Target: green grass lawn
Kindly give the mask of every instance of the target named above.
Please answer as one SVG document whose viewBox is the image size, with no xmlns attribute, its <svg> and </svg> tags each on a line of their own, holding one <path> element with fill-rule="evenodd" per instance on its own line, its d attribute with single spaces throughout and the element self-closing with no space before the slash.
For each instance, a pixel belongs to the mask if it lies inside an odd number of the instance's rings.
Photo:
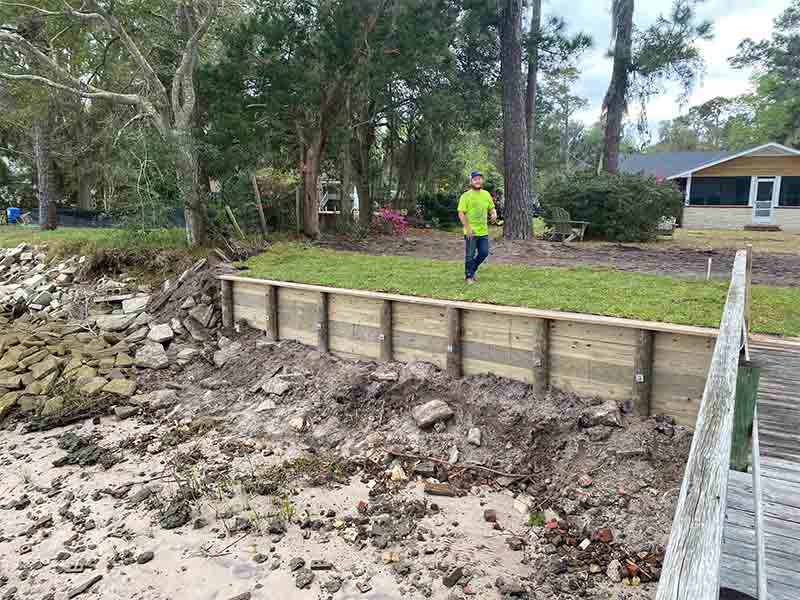
<svg viewBox="0 0 800 600">
<path fill-rule="evenodd" d="M 87 254 L 96 249 L 109 248 L 133 248 L 137 247 L 158 248 L 178 248 L 186 246 L 183 229 L 163 229 L 144 232 L 135 232 L 125 229 L 74 227 L 61 227 L 55 230 L 41 231 L 38 226 L 4 225 L 0 227 L 0 247 L 13 247 L 23 242 L 36 245 L 47 245 L 49 250 L 61 254 L 73 253 Z"/>
<path fill-rule="evenodd" d="M 428 297 L 482 302 L 603 315 L 702 326 L 718 326 L 727 291 L 727 283 L 698 281 L 585 267 L 565 268 L 489 264 L 481 268 L 477 285 L 467 286 L 463 279 L 463 263 L 406 257 L 378 256 L 328 250 L 297 243 L 281 243 L 271 247 L 269 251 L 247 261 L 247 276 L 348 288 L 398 293 Z M 756 286 L 753 293 L 754 332 L 800 336 L 800 289 Z"/>
</svg>

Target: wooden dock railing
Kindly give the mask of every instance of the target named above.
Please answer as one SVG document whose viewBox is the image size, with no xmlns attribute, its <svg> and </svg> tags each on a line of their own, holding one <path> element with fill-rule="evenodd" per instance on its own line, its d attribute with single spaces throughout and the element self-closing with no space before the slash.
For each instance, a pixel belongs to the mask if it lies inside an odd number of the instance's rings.
<svg viewBox="0 0 800 600">
<path fill-rule="evenodd" d="M 734 419 L 734 412 L 740 355 L 746 339 L 751 259 L 747 250 L 736 254 L 728 295 L 695 427 L 694 435 L 677 505 L 656 598 L 660 600 L 717 600 L 720 592 L 720 570 Z M 753 465 L 756 524 L 757 572 L 759 599 L 766 600 L 766 578 L 761 520 L 757 428 L 757 418 L 754 424 Z"/>
</svg>

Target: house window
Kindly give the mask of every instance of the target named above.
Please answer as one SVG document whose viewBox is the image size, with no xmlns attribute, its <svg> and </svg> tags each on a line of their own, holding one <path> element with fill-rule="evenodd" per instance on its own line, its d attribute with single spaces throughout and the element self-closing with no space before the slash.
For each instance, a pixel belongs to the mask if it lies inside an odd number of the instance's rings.
<svg viewBox="0 0 800 600">
<path fill-rule="evenodd" d="M 800 177 L 782 177 L 781 191 L 779 201 L 779 206 L 784 207 L 800 207 Z"/>
<path fill-rule="evenodd" d="M 745 206 L 749 205 L 751 177 L 725 177 L 713 178 L 701 177 L 699 178 L 692 178 L 689 204 L 699 206 L 713 206 L 726 205 Z"/>
</svg>

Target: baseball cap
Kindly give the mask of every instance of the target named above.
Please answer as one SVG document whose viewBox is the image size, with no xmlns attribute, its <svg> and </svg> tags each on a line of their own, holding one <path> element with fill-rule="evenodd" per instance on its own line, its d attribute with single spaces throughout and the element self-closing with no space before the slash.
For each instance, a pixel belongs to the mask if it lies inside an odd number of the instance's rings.
<svg viewBox="0 0 800 600">
<path fill-rule="evenodd" d="M 477 177 L 483 177 L 482 173 L 481 172 L 476 170 L 477 171 L 472 171 L 470 175 L 470 179 Z"/>
</svg>

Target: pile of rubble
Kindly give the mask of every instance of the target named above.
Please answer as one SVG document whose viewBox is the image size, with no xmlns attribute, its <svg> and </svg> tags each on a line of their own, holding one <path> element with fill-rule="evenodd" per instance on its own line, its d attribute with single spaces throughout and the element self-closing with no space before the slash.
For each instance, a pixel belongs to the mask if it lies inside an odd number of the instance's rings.
<svg viewBox="0 0 800 600">
<path fill-rule="evenodd" d="M 137 378 L 142 369 L 163 369 L 172 364 L 185 365 L 200 353 L 203 343 L 211 339 L 221 317 L 214 303 L 216 289 L 213 276 L 205 259 L 199 261 L 174 281 L 168 281 L 156 292 L 129 276 L 119 281 L 106 277 L 90 282 L 80 281 L 81 268 L 86 262 L 85 256 L 50 261 L 45 253 L 24 245 L 0 252 L 0 323 L 4 327 L 0 339 L 0 421 L 16 408 L 27 414 L 44 417 L 56 417 L 95 404 L 92 400 L 107 397 L 118 402 L 134 395 L 138 387 Z"/>
</svg>

